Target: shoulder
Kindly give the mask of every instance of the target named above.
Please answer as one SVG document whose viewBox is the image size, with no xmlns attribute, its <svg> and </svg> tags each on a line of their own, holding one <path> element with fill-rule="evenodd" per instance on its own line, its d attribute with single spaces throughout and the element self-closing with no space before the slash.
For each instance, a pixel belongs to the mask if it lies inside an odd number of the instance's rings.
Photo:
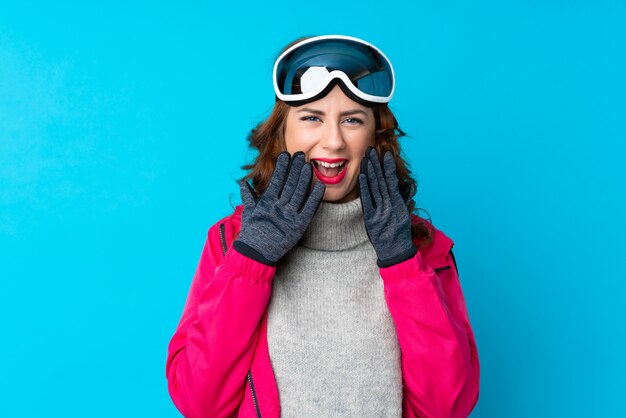
<svg viewBox="0 0 626 418">
<path fill-rule="evenodd" d="M 431 236 L 431 239 L 427 241 L 422 239 L 414 239 L 414 243 L 424 258 L 435 260 L 436 259 L 442 259 L 446 257 L 454 245 L 453 240 L 447 236 L 444 232 L 435 227 L 431 222 L 414 214 L 411 214 L 412 224 L 424 224 L 429 231 Z"/>
</svg>

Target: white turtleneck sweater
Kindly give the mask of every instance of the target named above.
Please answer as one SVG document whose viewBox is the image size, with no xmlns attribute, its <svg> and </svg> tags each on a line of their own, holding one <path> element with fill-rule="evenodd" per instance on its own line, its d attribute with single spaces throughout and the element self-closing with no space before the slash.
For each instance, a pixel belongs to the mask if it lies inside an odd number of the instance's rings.
<svg viewBox="0 0 626 418">
<path fill-rule="evenodd" d="M 268 328 L 268 341 L 271 361 L 278 385 L 282 417 L 402 417 L 402 383 L 401 354 L 393 322 L 385 301 L 383 285 L 376 262 L 376 254 L 367 236 L 364 223 L 360 198 L 346 203 L 322 202 L 302 239 L 281 261 L 276 271 L 269 307 Z"/>
</svg>

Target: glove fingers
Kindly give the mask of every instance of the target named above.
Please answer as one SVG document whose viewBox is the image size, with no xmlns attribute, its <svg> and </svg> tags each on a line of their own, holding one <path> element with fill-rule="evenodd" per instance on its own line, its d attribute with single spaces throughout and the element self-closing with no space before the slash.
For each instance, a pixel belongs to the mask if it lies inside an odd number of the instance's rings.
<svg viewBox="0 0 626 418">
<path fill-rule="evenodd" d="M 374 206 L 377 208 L 382 205 L 382 199 L 381 191 L 379 185 L 379 181 L 375 173 L 375 169 L 371 160 L 372 159 L 368 159 L 367 163 L 368 167 L 367 171 L 368 181 Z"/>
<path fill-rule="evenodd" d="M 369 155 L 370 150 L 374 148 L 370 146 L 367 149 L 364 156 L 361 161 L 360 167 L 359 182 L 361 191 L 361 195 L 366 197 L 369 208 L 374 209 L 376 208 L 376 204 L 373 200 L 372 189 L 370 184 L 368 171 L 369 159 L 368 155 Z M 362 202 L 363 204 L 363 197 Z"/>
<path fill-rule="evenodd" d="M 240 189 L 240 193 L 245 210 L 252 210 L 256 206 L 256 202 L 257 198 L 256 194 L 250 185 L 246 180 L 240 180 L 239 183 Z"/>
<path fill-rule="evenodd" d="M 297 211 L 301 211 L 300 210 L 309 190 L 311 183 L 313 170 L 311 164 L 312 163 L 306 163 L 300 170 L 297 186 L 295 190 L 291 199 L 290 203 Z"/>
<path fill-rule="evenodd" d="M 320 182 L 316 182 L 303 207 L 301 213 L 310 220 L 315 214 L 323 198 L 325 191 L 326 186 Z"/>
<path fill-rule="evenodd" d="M 407 208 L 412 198 L 415 194 L 416 190 L 415 184 L 411 183 L 402 183 L 404 184 L 400 184 L 400 192 L 404 201 Z"/>
<path fill-rule="evenodd" d="M 390 151 L 386 151 L 383 158 L 384 169 L 384 173 L 390 197 L 393 204 L 398 204 L 404 201 L 400 193 L 399 186 L 399 180 L 397 176 L 395 160 L 392 153 Z"/>
<path fill-rule="evenodd" d="M 280 195 L 280 199 L 282 204 L 288 204 L 292 198 L 298 184 L 301 172 L 301 170 L 305 163 L 305 157 L 303 152 L 299 151 L 294 153 L 291 159 L 288 169 L 287 179 L 284 187 Z"/>
<path fill-rule="evenodd" d="M 271 200 L 278 199 L 283 188 L 284 182 L 287 172 L 288 167 L 290 160 L 290 154 L 285 151 L 281 152 L 277 158 L 275 167 L 269 184 L 263 196 L 267 195 Z"/>
<path fill-rule="evenodd" d="M 381 166 L 380 161 L 378 154 L 373 147 L 369 154 L 372 165 L 380 192 L 381 199 L 385 200 L 388 199 L 388 195 L 389 195 L 387 186 L 383 171 Z"/>
<path fill-rule="evenodd" d="M 360 190 L 360 197 L 363 210 L 365 217 L 373 212 L 375 208 L 373 204 L 371 195 L 368 184 L 367 175 L 361 172 L 358 177 L 359 186 Z"/>
<path fill-rule="evenodd" d="M 369 152 L 372 147 L 368 147 L 363 158 L 361 159 L 360 168 L 360 173 L 367 175 L 367 164 Z"/>
</svg>

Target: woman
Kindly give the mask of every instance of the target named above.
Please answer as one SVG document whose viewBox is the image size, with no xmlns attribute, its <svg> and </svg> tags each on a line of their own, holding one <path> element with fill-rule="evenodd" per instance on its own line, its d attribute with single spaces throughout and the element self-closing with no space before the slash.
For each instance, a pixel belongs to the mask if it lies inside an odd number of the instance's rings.
<svg viewBox="0 0 626 418">
<path fill-rule="evenodd" d="M 170 395 L 178 409 L 187 417 L 268 417 L 341 416 L 466 417 L 477 402 L 479 390 L 479 364 L 475 340 L 469 321 L 452 251 L 453 241 L 426 221 L 413 214 L 415 182 L 401 156 L 397 138 L 403 134 L 387 105 L 394 91 L 393 67 L 381 51 L 358 38 L 334 35 L 297 40 L 287 47 L 274 64 L 275 107 L 270 117 L 251 132 L 250 145 L 260 151 L 247 176 L 239 182 L 243 205 L 211 227 L 180 322 L 169 346 L 166 370 Z"/>
</svg>

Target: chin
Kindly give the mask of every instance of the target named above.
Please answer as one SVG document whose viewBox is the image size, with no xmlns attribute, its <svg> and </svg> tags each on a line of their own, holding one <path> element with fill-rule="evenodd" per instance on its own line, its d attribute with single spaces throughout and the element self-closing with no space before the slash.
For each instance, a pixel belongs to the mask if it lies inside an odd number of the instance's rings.
<svg viewBox="0 0 626 418">
<path fill-rule="evenodd" d="M 351 193 L 347 193 L 338 191 L 330 191 L 330 192 L 327 190 L 323 198 L 323 201 L 329 202 L 342 203 L 353 200 L 359 196 L 349 196 L 350 194 Z"/>
<path fill-rule="evenodd" d="M 328 189 L 324 195 L 323 200 L 323 201 L 330 202 L 335 202 L 340 200 L 346 195 L 330 191 L 329 193 Z"/>
</svg>

